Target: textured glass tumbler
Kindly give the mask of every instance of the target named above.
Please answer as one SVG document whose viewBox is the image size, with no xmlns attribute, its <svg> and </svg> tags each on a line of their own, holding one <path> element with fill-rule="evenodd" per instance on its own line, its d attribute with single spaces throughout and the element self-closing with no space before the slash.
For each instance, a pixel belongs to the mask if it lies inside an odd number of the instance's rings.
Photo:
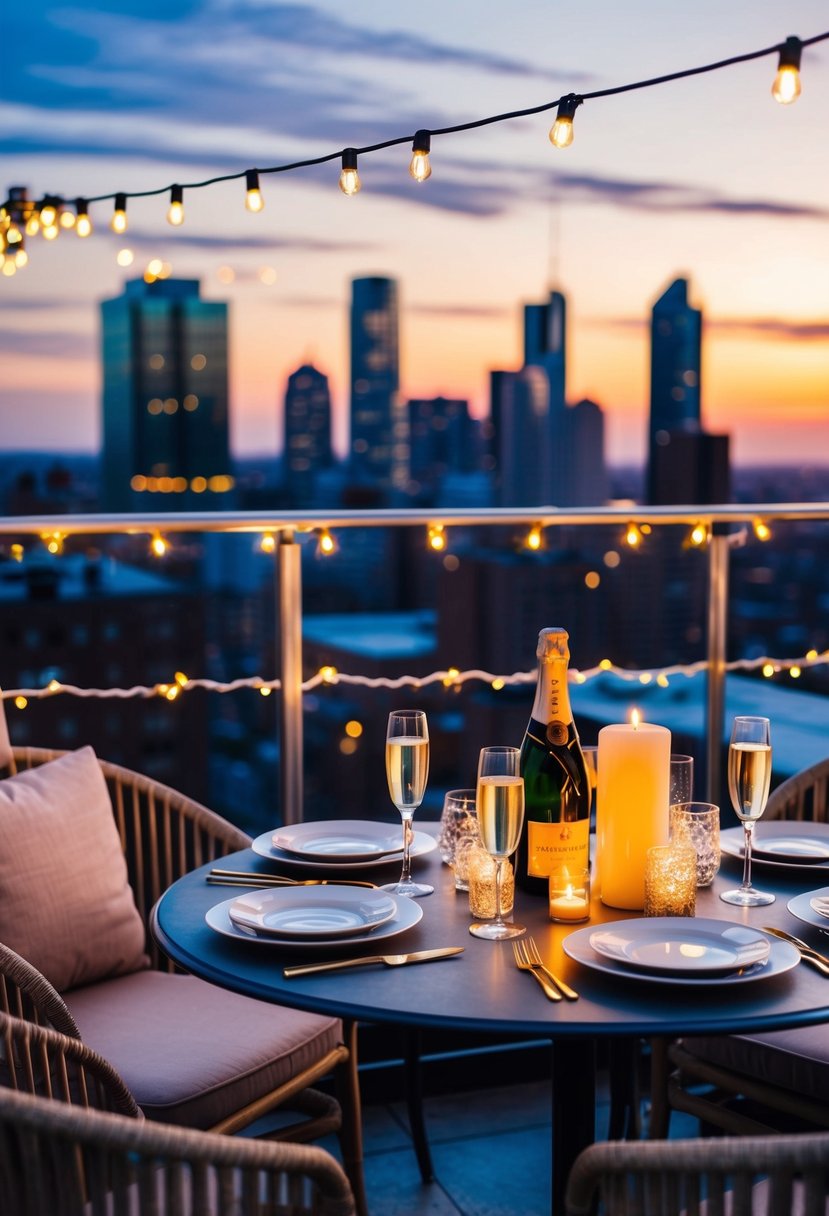
<svg viewBox="0 0 829 1216">
<path fill-rule="evenodd" d="M 694 763 L 693 756 L 673 753 L 670 757 L 670 791 L 669 804 L 689 803 L 693 797 L 693 781 Z"/>
<path fill-rule="evenodd" d="M 684 802 L 670 807 L 670 831 L 672 841 L 685 841 L 694 849 L 696 856 L 696 886 L 701 887 L 709 886 L 720 868 L 720 809 L 718 805 L 704 802 Z"/>
<path fill-rule="evenodd" d="M 468 853 L 473 844 L 480 844 L 476 806 L 476 789 L 450 790 L 445 796 L 438 839 L 439 850 L 442 860 L 454 870 L 456 890 L 468 891 Z"/>
<path fill-rule="evenodd" d="M 644 915 L 648 917 L 683 916 L 694 916 L 696 901 L 696 854 L 689 844 L 671 843 L 670 845 L 650 847 L 647 852 L 645 875 Z"/>
</svg>

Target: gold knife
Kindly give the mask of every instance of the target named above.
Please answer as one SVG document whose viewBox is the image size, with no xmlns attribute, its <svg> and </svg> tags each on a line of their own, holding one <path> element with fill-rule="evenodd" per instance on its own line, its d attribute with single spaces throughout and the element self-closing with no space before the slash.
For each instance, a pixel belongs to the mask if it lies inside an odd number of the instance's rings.
<svg viewBox="0 0 829 1216">
<path fill-rule="evenodd" d="M 811 964 L 824 976 L 829 977 L 829 959 L 800 939 L 782 930 L 772 927 L 764 927 L 763 931 L 782 940 L 787 941 L 799 951 L 802 960 Z"/>
<path fill-rule="evenodd" d="M 272 888 L 325 885 L 345 885 L 376 889 L 376 884 L 364 881 L 330 878 L 332 879 L 312 879 L 300 880 L 284 878 L 280 876 L 243 872 L 212 870 L 205 879 L 209 884 L 218 885 Z"/>
<path fill-rule="evenodd" d="M 391 967 L 431 961 L 450 957 L 462 953 L 466 947 L 451 947 L 424 950 L 406 954 L 386 955 L 377 955 L 320 963 L 285 967 L 282 974 L 287 978 L 372 964 L 384 964 Z"/>
</svg>

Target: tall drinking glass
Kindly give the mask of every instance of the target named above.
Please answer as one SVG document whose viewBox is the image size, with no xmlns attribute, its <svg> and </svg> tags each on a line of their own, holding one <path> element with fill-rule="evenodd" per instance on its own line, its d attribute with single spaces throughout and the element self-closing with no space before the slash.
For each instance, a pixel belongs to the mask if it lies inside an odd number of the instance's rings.
<svg viewBox="0 0 829 1216">
<path fill-rule="evenodd" d="M 472 935 L 490 940 L 501 940 L 520 936 L 526 931 L 524 926 L 503 921 L 501 906 L 501 873 L 504 859 L 514 853 L 518 845 L 524 818 L 524 783 L 520 771 L 520 750 L 512 747 L 487 747 L 480 751 L 476 792 L 478 826 L 482 844 L 495 861 L 495 917 L 493 921 L 475 922 L 468 927 Z"/>
<path fill-rule="evenodd" d="M 751 884 L 751 851 L 754 825 L 765 809 L 769 791 L 771 770 L 770 720 L 763 717 L 739 716 L 734 718 L 728 760 L 728 787 L 733 807 L 744 828 L 744 859 L 742 883 L 739 888 L 721 894 L 720 898 L 727 903 L 745 907 L 761 906 L 774 902 L 774 894 L 757 891 Z"/>
<path fill-rule="evenodd" d="M 391 797 L 401 816 L 403 828 L 403 856 L 401 876 L 398 882 L 384 885 L 382 889 L 412 898 L 417 898 L 431 894 L 434 889 L 431 885 L 415 882 L 411 876 L 411 846 L 413 834 L 412 822 L 415 811 L 421 804 L 426 788 L 429 764 L 429 742 L 428 727 L 425 712 L 417 710 L 403 710 L 390 713 L 388 721 L 385 752 L 386 773 Z"/>
</svg>

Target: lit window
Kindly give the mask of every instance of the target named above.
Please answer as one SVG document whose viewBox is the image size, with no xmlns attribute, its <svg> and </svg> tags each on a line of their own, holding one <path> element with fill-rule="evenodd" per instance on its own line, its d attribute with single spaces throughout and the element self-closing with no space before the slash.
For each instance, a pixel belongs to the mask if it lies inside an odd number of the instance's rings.
<svg viewBox="0 0 829 1216">
<path fill-rule="evenodd" d="M 207 360 L 204 354 L 198 353 L 191 358 L 190 365 L 193 370 L 200 371 L 206 367 Z"/>
<path fill-rule="evenodd" d="M 189 394 L 184 397 L 183 404 L 184 409 L 189 412 L 193 412 L 198 408 L 199 402 L 199 398 L 194 394 Z"/>
</svg>

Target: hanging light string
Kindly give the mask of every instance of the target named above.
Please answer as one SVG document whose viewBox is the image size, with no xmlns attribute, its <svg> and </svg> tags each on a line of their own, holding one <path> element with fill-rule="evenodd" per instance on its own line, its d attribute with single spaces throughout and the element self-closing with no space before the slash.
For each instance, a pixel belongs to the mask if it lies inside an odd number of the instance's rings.
<svg viewBox="0 0 829 1216">
<path fill-rule="evenodd" d="M 249 206 L 251 189 L 255 189 L 253 210 L 261 210 L 264 204 L 259 193 L 258 177 L 292 171 L 340 161 L 350 189 L 343 188 L 345 193 L 354 194 L 361 186 L 356 168 L 356 158 L 408 143 L 412 145 L 414 167 L 411 174 L 420 182 L 430 175 L 431 167 L 426 171 L 431 137 L 456 134 L 535 115 L 555 109 L 558 116 L 549 137 L 560 148 L 572 143 L 572 124 L 576 108 L 586 102 L 662 85 L 678 80 L 712 72 L 773 55 L 778 55 L 778 72 L 773 89 L 774 96 L 784 104 L 795 99 L 800 91 L 799 77 L 800 57 L 803 49 L 829 39 L 829 30 L 808 38 L 789 36 L 783 42 L 706 64 L 581 94 L 567 93 L 552 101 L 439 128 L 418 130 L 415 134 L 396 137 L 357 148 L 351 147 L 292 162 L 220 175 L 196 182 L 170 184 L 154 189 L 128 192 L 120 191 L 86 197 L 79 202 L 86 204 L 115 200 L 115 229 L 123 231 L 126 223 L 125 204 L 127 198 L 142 198 L 206 188 L 216 184 L 245 178 L 247 182 Z M 50 194 L 43 201 L 60 206 L 67 200 Z M 16 201 L 11 195 L 4 208 L 11 215 Z"/>
<path fill-rule="evenodd" d="M 122 699 L 159 697 L 173 702 L 183 693 L 196 689 L 223 694 L 249 689 L 266 696 L 281 688 L 281 680 L 256 676 L 221 682 L 204 678 L 191 679 L 178 671 L 173 680 L 152 685 L 135 685 L 131 687 L 87 688 L 52 680 L 44 687 L 0 690 L 0 700 L 10 700 L 20 709 L 26 708 L 28 701 L 64 694 L 81 698 Z M 535 685 L 537 678 L 537 670 L 500 675 L 479 669 L 461 671 L 456 668 L 435 671 L 427 675 L 404 675 L 397 677 L 373 677 L 339 672 L 334 666 L 326 665 L 300 685 L 303 692 L 337 684 L 392 690 L 408 687 L 418 689 L 437 684 L 456 689 L 468 682 L 487 683 L 495 692 L 509 686 Z M 583 670 L 570 668 L 568 680 L 578 686 L 608 674 L 627 682 L 666 688 L 673 677 L 691 678 L 708 670 L 707 659 L 689 664 L 639 670 L 624 669 L 605 659 L 594 667 Z M 759 671 L 766 679 L 784 673 L 797 680 L 806 669 L 829 664 L 829 651 L 811 650 L 799 658 L 775 658 L 768 656 L 730 661 L 723 666 L 726 672 L 746 672 Z"/>
</svg>

